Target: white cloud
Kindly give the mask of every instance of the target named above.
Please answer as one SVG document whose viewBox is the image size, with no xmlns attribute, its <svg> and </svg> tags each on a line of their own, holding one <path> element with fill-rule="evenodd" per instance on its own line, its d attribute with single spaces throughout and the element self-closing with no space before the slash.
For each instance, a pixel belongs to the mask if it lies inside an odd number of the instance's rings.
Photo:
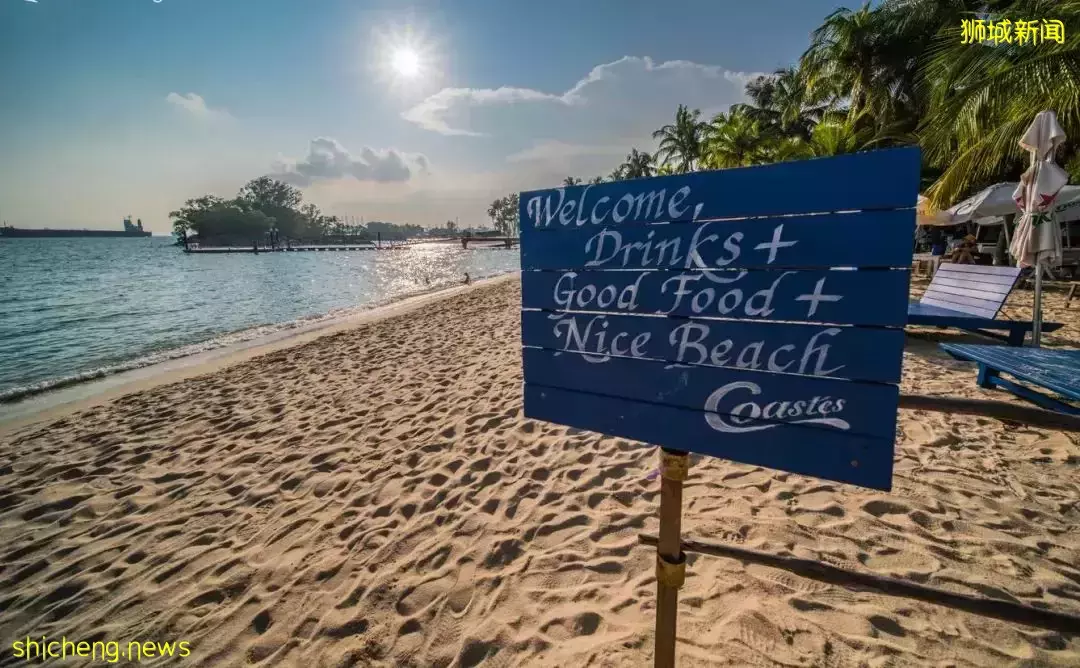
<svg viewBox="0 0 1080 668">
<path fill-rule="evenodd" d="M 561 101 L 560 97 L 529 89 L 506 87 L 494 89 L 444 88 L 401 114 L 405 119 L 415 123 L 426 129 L 448 135 L 483 136 L 484 133 L 449 126 L 444 119 L 462 106 L 512 104 L 517 102 L 542 101 Z"/>
<path fill-rule="evenodd" d="M 230 118 L 229 113 L 223 109 L 213 109 L 208 107 L 204 99 L 200 95 L 193 93 L 189 93 L 182 95 L 175 92 L 171 92 L 165 97 L 165 101 L 182 109 L 196 117 L 206 119 L 219 119 Z"/>
<path fill-rule="evenodd" d="M 302 160 L 281 158 L 274 167 L 273 176 L 291 184 L 303 187 L 311 185 L 317 181 L 342 179 L 348 177 L 361 181 L 384 183 L 409 181 L 415 174 L 427 172 L 430 167 L 425 155 L 402 152 L 395 149 L 375 149 L 365 146 L 355 155 L 351 153 L 335 139 L 327 137 L 319 137 L 311 140 L 308 155 Z"/>
<path fill-rule="evenodd" d="M 655 151 L 652 131 L 673 120 L 678 103 L 702 110 L 704 116 L 724 110 L 733 103 L 745 101 L 744 84 L 757 73 L 737 73 L 718 66 L 679 61 L 657 63 L 648 58 L 627 57 L 583 71 L 577 82 L 562 91 L 543 91 L 519 86 L 509 80 L 505 86 L 483 89 L 446 87 L 403 112 L 403 118 L 427 132 L 453 136 L 457 140 L 435 141 L 423 148 L 441 165 L 433 174 L 412 171 L 412 177 L 391 184 L 352 178 L 315 178 L 311 168 L 294 167 L 289 173 L 308 185 L 305 195 L 333 213 L 442 226 L 447 218 L 459 217 L 462 226 L 485 224 L 487 207 L 493 199 L 517 191 L 556 186 L 568 175 L 584 179 L 607 174 L 633 149 Z M 327 164 L 329 174 L 347 174 L 349 161 L 336 158 L 309 160 L 304 161 L 316 165 Z"/>
<path fill-rule="evenodd" d="M 583 139 L 602 133 L 606 136 L 638 136 L 669 120 L 679 103 L 711 113 L 724 110 L 733 103 L 744 101 L 744 84 L 758 74 L 733 72 L 720 67 L 679 60 L 656 64 L 651 58 L 627 56 L 612 62 L 598 65 L 569 89 L 558 94 L 526 88 L 504 86 L 496 89 L 444 88 L 401 114 L 404 118 L 426 129 L 443 134 L 472 136 L 526 134 L 533 137 L 540 136 L 577 135 Z"/>
<path fill-rule="evenodd" d="M 511 162 L 548 161 L 566 160 L 586 156 L 613 156 L 622 157 L 629 152 L 626 144 L 597 145 L 579 144 L 568 143 L 555 140 L 542 140 L 536 142 L 530 147 L 507 156 L 506 161 Z"/>
</svg>

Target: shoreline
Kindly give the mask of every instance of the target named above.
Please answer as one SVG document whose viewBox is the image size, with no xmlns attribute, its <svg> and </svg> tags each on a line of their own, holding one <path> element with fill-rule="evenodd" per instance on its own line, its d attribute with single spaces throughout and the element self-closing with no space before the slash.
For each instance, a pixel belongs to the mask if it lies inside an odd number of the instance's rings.
<svg viewBox="0 0 1080 668">
<path fill-rule="evenodd" d="M 469 285 L 438 286 L 402 296 L 357 312 L 276 331 L 250 339 L 136 368 L 45 390 L 8 403 L 0 403 L 0 437 L 39 421 L 53 420 L 130 394 L 209 373 L 265 354 L 311 342 L 317 338 L 411 312 L 434 301 L 451 297 L 473 289 L 496 284 L 518 276 L 518 271 L 473 280 Z"/>
</svg>

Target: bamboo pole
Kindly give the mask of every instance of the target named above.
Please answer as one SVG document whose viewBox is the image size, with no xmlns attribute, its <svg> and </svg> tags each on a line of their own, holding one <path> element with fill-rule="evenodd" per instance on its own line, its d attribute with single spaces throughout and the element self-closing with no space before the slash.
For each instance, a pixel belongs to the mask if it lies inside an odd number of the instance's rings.
<svg viewBox="0 0 1080 668">
<path fill-rule="evenodd" d="M 674 668 L 677 623 L 678 591 L 685 579 L 685 556 L 681 550 L 681 526 L 683 481 L 687 478 L 689 459 L 687 452 L 665 449 L 660 450 L 661 489 L 659 535 L 657 546 L 657 606 L 655 636 L 655 668 Z"/>
</svg>

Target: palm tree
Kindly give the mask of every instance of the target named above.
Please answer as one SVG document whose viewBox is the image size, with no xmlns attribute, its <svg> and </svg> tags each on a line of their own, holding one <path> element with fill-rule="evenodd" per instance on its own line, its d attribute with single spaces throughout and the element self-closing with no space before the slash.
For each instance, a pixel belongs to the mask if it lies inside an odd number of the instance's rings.
<svg viewBox="0 0 1080 668">
<path fill-rule="evenodd" d="M 939 30 L 919 78 L 919 88 L 928 98 L 928 111 L 917 132 L 927 160 L 944 171 L 926 194 L 934 205 L 943 208 L 976 188 L 1000 180 L 1016 178 L 1026 165 L 1026 157 L 1016 143 L 1039 110 L 1054 109 L 1069 138 L 1080 136 L 1080 34 L 1066 29 L 1064 43 L 1044 42 L 1038 45 L 1000 44 L 991 48 L 960 44 L 954 31 Z M 1010 4 L 1002 16 L 1028 16 L 1040 10 L 1072 27 L 1080 21 L 1080 2 L 1072 0 L 1051 3 L 1044 0 L 1020 0 Z M 1067 164 L 1076 150 L 1074 141 L 1060 161 Z"/>
<path fill-rule="evenodd" d="M 563 181 L 563 186 L 568 187 L 577 185 L 581 184 L 582 180 L 580 178 L 576 178 L 571 176 L 567 176 Z"/>
<path fill-rule="evenodd" d="M 597 176 L 590 179 L 589 183 L 593 185 L 598 185 L 604 183 L 604 178 L 601 176 Z"/>
<path fill-rule="evenodd" d="M 676 174 L 681 173 L 674 166 L 669 163 L 662 163 L 656 167 L 656 176 L 667 176 Z"/>
<path fill-rule="evenodd" d="M 812 87 L 823 85 L 847 92 L 850 113 L 855 117 L 871 108 L 881 110 L 890 106 L 889 92 L 892 83 L 883 67 L 884 21 L 885 13 L 870 9 L 868 3 L 858 10 L 841 8 L 828 15 L 822 25 L 811 34 L 811 45 L 802 58 L 802 67 L 806 70 L 808 83 Z"/>
<path fill-rule="evenodd" d="M 627 178 L 629 179 L 650 177 L 654 175 L 655 171 L 652 155 L 632 147 L 624 162 L 619 168 L 622 178 Z"/>
<path fill-rule="evenodd" d="M 754 119 L 749 111 L 739 105 L 728 112 L 717 114 L 704 129 L 704 143 L 702 165 L 710 169 L 719 169 L 758 164 L 764 157 L 764 146 L 768 140 L 759 121 Z"/>
<path fill-rule="evenodd" d="M 856 152 L 867 147 L 872 137 L 870 131 L 864 126 L 860 126 L 858 117 L 854 118 L 845 115 L 835 114 L 824 119 L 813 128 L 810 139 L 806 145 L 806 151 L 807 157 L 824 157 Z"/>
<path fill-rule="evenodd" d="M 656 158 L 662 162 L 673 162 L 677 173 L 686 173 L 694 170 L 701 155 L 703 123 L 699 122 L 700 110 L 689 110 L 685 105 L 679 104 L 674 123 L 668 124 L 653 132 L 653 138 L 660 140 Z"/>
<path fill-rule="evenodd" d="M 797 136 L 807 140 L 813 126 L 823 114 L 834 106 L 840 97 L 826 82 L 819 81 L 816 87 L 810 87 L 806 70 L 800 66 L 776 70 L 772 75 L 761 75 L 747 84 L 746 92 L 752 103 L 732 105 L 732 111 L 741 110 L 751 119 L 758 122 L 762 129 L 780 136 Z"/>
</svg>

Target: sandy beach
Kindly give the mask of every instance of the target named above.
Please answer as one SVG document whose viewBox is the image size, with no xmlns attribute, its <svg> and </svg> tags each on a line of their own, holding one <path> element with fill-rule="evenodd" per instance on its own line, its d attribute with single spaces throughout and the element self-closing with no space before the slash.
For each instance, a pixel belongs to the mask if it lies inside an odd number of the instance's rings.
<svg viewBox="0 0 1080 668">
<path fill-rule="evenodd" d="M 478 286 L 274 350 L 0 434 L 0 665 L 20 665 L 10 644 L 26 636 L 88 640 L 189 642 L 187 666 L 651 666 L 655 598 L 654 549 L 637 544 L 638 532 L 655 532 L 659 482 L 646 477 L 657 467 L 655 447 L 522 418 L 518 281 L 512 278 Z M 1080 614 L 1080 448 L 1074 435 L 973 417 L 902 410 L 898 429 L 894 490 L 887 494 L 714 459 L 695 459 L 685 491 L 684 534 L 944 588 Z M 680 603 L 678 651 L 681 666 L 1075 666 L 1080 664 L 1080 638 L 902 598 L 841 588 L 731 559 L 691 555 Z M 974 367 L 938 352 L 937 341 L 980 340 L 953 332 L 912 328 L 905 354 L 903 392 L 1012 400 L 1007 394 L 976 388 Z M 1044 338 L 1048 345 L 1080 346 L 1080 303 L 1068 310 L 1061 292 L 1049 293 L 1044 317 L 1069 324 Z M 1005 312 L 1010 317 L 1030 316 L 1031 291 L 1015 290 Z"/>
</svg>

